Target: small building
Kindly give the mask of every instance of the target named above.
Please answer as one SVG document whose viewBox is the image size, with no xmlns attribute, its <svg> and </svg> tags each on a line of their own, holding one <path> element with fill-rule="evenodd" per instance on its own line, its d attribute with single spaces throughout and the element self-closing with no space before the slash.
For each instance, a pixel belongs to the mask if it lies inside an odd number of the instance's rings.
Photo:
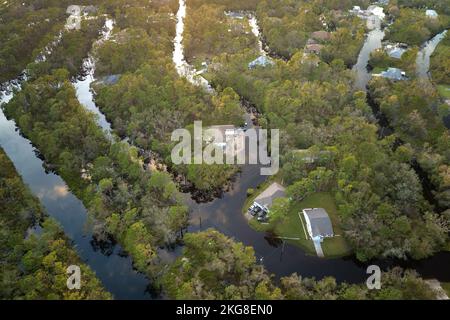
<svg viewBox="0 0 450 320">
<path fill-rule="evenodd" d="M 67 7 L 66 14 L 74 16 L 80 16 L 81 14 L 81 7 L 78 5 L 71 5 Z"/>
<path fill-rule="evenodd" d="M 407 50 L 407 48 L 403 47 L 402 46 L 397 44 L 397 45 L 388 44 L 385 48 L 386 52 L 391 58 L 400 59 Z"/>
<path fill-rule="evenodd" d="M 257 197 L 255 198 L 254 203 L 253 205 L 258 207 L 266 214 L 268 214 L 273 204 L 273 201 L 278 198 L 286 197 L 285 188 L 279 184 L 277 183 L 273 183 Z"/>
<path fill-rule="evenodd" d="M 427 10 L 426 11 L 426 16 L 429 18 L 434 19 L 438 18 L 438 14 L 435 10 L 431 10 L 429 9 Z"/>
<path fill-rule="evenodd" d="M 324 46 L 320 44 L 309 44 L 305 46 L 304 52 L 308 54 L 315 54 L 319 55 Z"/>
<path fill-rule="evenodd" d="M 381 19 L 382 20 L 384 19 L 386 15 L 385 16 L 384 10 L 382 7 L 374 5 L 370 5 L 367 9 L 367 12 L 372 15 L 374 15 Z"/>
<path fill-rule="evenodd" d="M 259 56 L 259 57 L 248 64 L 248 68 L 251 69 L 253 69 L 259 66 L 263 67 L 270 66 L 274 65 L 274 64 L 273 60 L 266 56 Z"/>
<path fill-rule="evenodd" d="M 121 76 L 120 74 L 115 74 L 117 75 L 108 75 L 100 78 L 97 82 L 97 84 L 104 85 L 113 85 L 117 83 L 120 80 Z"/>
<path fill-rule="evenodd" d="M 97 13 L 97 9 L 96 7 L 92 5 L 90 5 L 82 7 L 82 13 L 85 15 L 93 14 Z"/>
<path fill-rule="evenodd" d="M 381 72 L 381 74 L 379 76 L 392 80 L 398 81 L 405 80 L 407 79 L 406 74 L 405 72 L 400 69 L 396 68 L 388 68 L 388 70 Z"/>
<path fill-rule="evenodd" d="M 325 209 L 321 208 L 310 208 L 303 210 L 303 214 L 305 219 L 309 236 L 314 240 L 322 240 L 325 238 L 330 238 L 334 236 L 331 220 L 328 214 Z"/>
<path fill-rule="evenodd" d="M 225 11 L 224 13 L 227 17 L 235 19 L 244 19 L 246 16 L 247 15 L 243 12 L 229 11 Z"/>
</svg>

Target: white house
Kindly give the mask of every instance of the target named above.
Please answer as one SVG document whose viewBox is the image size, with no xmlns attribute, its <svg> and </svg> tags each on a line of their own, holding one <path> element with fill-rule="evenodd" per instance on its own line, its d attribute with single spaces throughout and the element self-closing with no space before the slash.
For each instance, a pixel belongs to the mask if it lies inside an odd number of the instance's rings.
<svg viewBox="0 0 450 320">
<path fill-rule="evenodd" d="M 434 10 L 432 10 L 428 9 L 427 11 L 426 9 L 426 15 L 429 19 L 430 18 L 434 19 L 438 17 L 438 13 Z"/>
<path fill-rule="evenodd" d="M 329 238 L 334 236 L 334 234 L 331 221 L 329 216 L 325 209 L 321 208 L 311 208 L 303 210 L 303 214 L 306 222 L 307 228 L 308 233 L 311 238 L 316 241 L 321 241 L 325 238 Z"/>
<path fill-rule="evenodd" d="M 368 7 L 367 12 L 380 18 L 380 20 L 384 20 L 385 16 L 384 9 L 381 7 L 374 5 L 372 5 Z"/>
</svg>

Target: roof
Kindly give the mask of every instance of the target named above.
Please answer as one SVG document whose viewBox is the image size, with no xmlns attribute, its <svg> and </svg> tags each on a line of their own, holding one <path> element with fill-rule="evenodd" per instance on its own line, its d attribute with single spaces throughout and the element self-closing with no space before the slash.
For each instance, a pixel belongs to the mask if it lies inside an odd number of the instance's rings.
<svg viewBox="0 0 450 320">
<path fill-rule="evenodd" d="M 384 9 L 381 7 L 374 5 L 370 5 L 367 10 L 369 12 L 376 16 L 377 16 L 381 19 L 384 19 L 385 17 Z"/>
<path fill-rule="evenodd" d="M 269 65 L 273 65 L 274 63 L 271 59 L 265 56 L 259 56 L 258 58 L 249 63 L 248 67 L 250 68 L 254 68 L 257 66 L 264 66 L 264 67 Z"/>
<path fill-rule="evenodd" d="M 434 10 L 432 10 L 428 9 L 427 11 L 426 9 L 426 16 L 431 17 L 438 17 L 438 13 Z"/>
<path fill-rule="evenodd" d="M 307 46 L 306 44 L 305 51 L 307 53 L 314 53 L 319 54 L 323 47 L 323 45 L 319 44 L 308 44 Z"/>
<path fill-rule="evenodd" d="M 303 212 L 305 216 L 307 216 L 310 222 L 311 226 L 312 233 L 312 237 L 318 237 L 333 236 L 333 231 L 332 224 L 329 216 L 325 209 L 321 208 L 315 208 L 311 209 L 304 209 Z"/>
<path fill-rule="evenodd" d="M 330 39 L 330 33 L 325 31 L 316 31 L 311 34 L 311 38 L 318 40 L 325 41 Z"/>
<path fill-rule="evenodd" d="M 68 6 L 68 7 L 66 11 L 67 14 L 72 15 L 77 15 L 79 16 L 81 12 L 81 7 L 77 5 L 72 5 Z"/>
<path fill-rule="evenodd" d="M 408 50 L 403 48 L 397 47 L 395 47 L 387 52 L 389 56 L 393 58 L 399 59 L 403 56 L 402 55 Z"/>
<path fill-rule="evenodd" d="M 284 197 L 286 196 L 285 189 L 284 187 L 277 183 L 273 183 L 257 197 L 254 201 L 255 202 L 262 206 L 266 207 L 269 210 L 272 205 L 274 200 L 278 198 Z"/>
<path fill-rule="evenodd" d="M 401 69 L 395 68 L 387 68 L 389 69 L 380 73 L 382 74 L 380 74 L 382 77 L 394 80 L 402 80 L 406 79 L 406 77 Z"/>
<path fill-rule="evenodd" d="M 110 75 L 106 76 L 101 79 L 102 83 L 106 85 L 112 85 L 117 83 L 120 79 L 121 75 L 119 74 L 117 75 Z"/>
</svg>

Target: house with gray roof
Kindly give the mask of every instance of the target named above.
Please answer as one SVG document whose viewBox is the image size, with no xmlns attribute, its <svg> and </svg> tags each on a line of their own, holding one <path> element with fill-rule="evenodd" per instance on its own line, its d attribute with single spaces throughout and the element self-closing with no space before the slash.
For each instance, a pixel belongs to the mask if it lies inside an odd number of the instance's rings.
<svg viewBox="0 0 450 320">
<path fill-rule="evenodd" d="M 271 207 L 272 207 L 274 200 L 278 198 L 286 197 L 285 188 L 276 182 L 272 184 L 257 197 L 254 201 L 254 205 L 257 206 L 267 213 L 269 212 Z"/>
<path fill-rule="evenodd" d="M 265 56 L 259 56 L 258 58 L 249 63 L 248 67 L 249 69 L 253 69 L 259 66 L 264 67 L 270 66 L 274 65 L 274 62 L 269 57 Z"/>
<path fill-rule="evenodd" d="M 321 208 L 310 208 L 303 210 L 303 214 L 305 219 L 309 236 L 314 240 L 321 240 L 324 238 L 329 238 L 334 236 L 333 228 L 332 225 L 331 220 L 328 214 L 325 209 Z"/>
<path fill-rule="evenodd" d="M 389 67 L 386 71 L 381 72 L 378 76 L 379 76 L 392 80 L 398 81 L 407 79 L 406 74 L 403 70 L 397 68 L 393 68 Z"/>
<path fill-rule="evenodd" d="M 426 11 L 426 16 L 429 18 L 436 19 L 438 17 L 438 13 L 434 10 L 429 9 L 427 10 Z"/>
<path fill-rule="evenodd" d="M 401 59 L 402 55 L 407 51 L 407 49 L 396 45 L 387 45 L 386 47 L 386 51 L 388 55 L 392 58 L 399 59 Z"/>
</svg>

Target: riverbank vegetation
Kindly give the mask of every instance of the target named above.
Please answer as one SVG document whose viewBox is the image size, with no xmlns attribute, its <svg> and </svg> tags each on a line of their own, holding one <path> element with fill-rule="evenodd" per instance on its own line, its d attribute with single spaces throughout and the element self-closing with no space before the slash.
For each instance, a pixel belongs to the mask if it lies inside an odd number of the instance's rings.
<svg viewBox="0 0 450 320">
<path fill-rule="evenodd" d="M 435 93 L 418 83 L 414 85 L 383 83 L 371 85 L 371 94 L 399 133 L 395 136 L 382 137 L 364 92 L 354 90 L 354 74 L 349 68 L 356 60 L 363 38 L 363 22 L 344 14 L 353 5 L 367 5 L 367 1 L 299 1 L 294 4 L 283 0 L 239 2 L 233 0 L 212 2 L 211 15 L 216 18 L 220 10 L 257 10 L 264 37 L 273 51 L 287 60 L 275 59 L 273 65 L 248 69 L 249 62 L 254 60 L 256 40 L 241 30 L 242 41 L 225 36 L 231 48 L 216 46 L 224 26 L 214 25 L 211 36 L 203 23 L 186 18 L 187 48 L 192 44 L 190 56 L 212 59 L 208 74 L 218 95 L 211 95 L 180 77 L 171 61 L 177 1 L 137 1 L 115 0 L 104 4 L 104 8 L 116 22 L 113 38 L 95 50 L 98 76 L 121 74 L 120 80 L 115 84 L 95 87 L 96 101 L 111 123 L 116 134 L 132 143 L 109 141 L 91 115 L 78 102 L 70 79 L 80 70 L 82 58 L 87 56 L 102 24 L 100 20 L 84 25 L 80 34 L 66 33 L 48 63 L 37 63 L 30 66 L 31 79 L 5 108 L 7 116 L 14 119 L 23 133 L 36 145 L 49 168 L 61 175 L 71 189 L 86 205 L 95 221 L 95 236 L 107 242 L 111 234 L 130 255 L 137 269 L 161 283 L 170 297 L 180 299 L 434 299 L 434 294 L 415 273 L 393 270 L 385 274 L 382 291 L 368 291 L 364 285 L 337 284 L 335 279 L 328 277 L 321 280 L 303 279 L 295 274 L 284 278 L 277 284 L 263 267 L 257 263 L 254 250 L 213 230 L 184 235 L 184 253 L 172 264 L 164 267 L 157 255 L 157 248 L 178 242 L 188 219 L 188 209 L 183 203 L 174 179 L 181 183 L 186 177 L 195 188 L 209 192 L 226 184 L 236 171 L 234 167 L 217 167 L 204 165 L 173 166 L 169 158 L 173 145 L 170 141 L 171 130 L 191 127 L 194 120 L 202 120 L 204 126 L 220 124 L 242 125 L 241 97 L 259 112 L 258 119 L 263 128 L 281 129 L 281 170 L 279 177 L 287 189 L 293 205 L 288 211 L 280 202 L 279 219 L 275 233 L 298 233 L 302 225 L 291 223 L 303 206 L 324 206 L 332 213 L 335 232 L 342 235 L 342 242 L 323 245 L 327 255 L 352 250 L 360 261 L 378 258 L 425 258 L 442 249 L 448 240 L 448 212 L 440 215 L 423 195 L 423 188 L 415 169 L 415 159 L 428 172 L 439 189 L 437 197 L 440 206 L 448 209 L 448 137 L 434 115 Z M 311 32 L 325 29 L 333 33 L 319 55 L 307 54 L 302 50 Z M 150 170 L 155 151 L 172 173 Z M 198 18 L 195 9 L 209 4 L 199 0 L 187 11 Z M 204 32 L 212 45 L 211 51 L 199 41 Z M 398 147 L 396 136 L 407 142 Z"/>
<path fill-rule="evenodd" d="M 445 85 L 450 86 L 450 31 L 448 31 L 443 40 L 439 44 L 431 57 L 430 66 L 430 73 L 433 81 L 437 84 L 445 86 Z M 443 94 L 443 97 L 449 99 L 450 91 L 449 89 L 447 95 Z"/>
<path fill-rule="evenodd" d="M 450 27 L 450 16 L 440 12 L 439 16 L 435 18 L 431 18 L 426 16 L 424 8 L 418 9 L 404 8 L 400 8 L 399 13 L 392 25 L 387 28 L 386 34 L 386 38 L 394 42 L 406 43 L 406 44 L 414 46 L 420 46 L 426 41 L 430 39 L 435 35 Z"/>
<path fill-rule="evenodd" d="M 223 124 L 239 126 L 243 124 L 243 111 L 240 106 L 239 98 L 230 87 L 219 91 L 217 96 L 213 96 L 178 76 L 171 58 L 173 49 L 172 42 L 176 25 L 174 19 L 165 20 L 169 12 L 155 4 L 147 4 L 154 19 L 163 20 L 166 32 L 158 32 L 160 25 L 143 28 L 138 12 L 132 11 L 136 19 L 127 19 L 130 13 L 126 10 L 115 13 L 118 24 L 112 39 L 104 43 L 96 52 L 98 75 L 124 74 L 115 85 L 96 87 L 96 102 L 111 122 L 114 130 L 120 137 L 128 137 L 132 143 L 147 152 L 156 153 L 159 160 L 163 161 L 187 190 L 194 190 L 202 198 L 208 199 L 214 194 L 219 193 L 230 181 L 237 171 L 236 166 L 198 165 L 173 165 L 171 159 L 171 150 L 174 145 L 171 141 L 171 133 L 176 129 L 192 127 L 195 120 L 202 120 L 204 127 Z M 147 11 L 142 11 L 142 16 Z"/>
<path fill-rule="evenodd" d="M 15 119 L 22 132 L 35 144 L 45 159 L 48 167 L 59 173 L 96 219 L 95 233 L 98 239 L 107 241 L 109 233 L 123 245 L 124 249 L 133 257 L 136 267 L 147 275 L 151 276 L 157 261 L 156 247 L 175 242 L 179 232 L 186 222 L 188 209 L 180 202 L 177 188 L 167 173 L 161 172 L 151 172 L 144 169 L 143 160 L 138 153 L 137 149 L 121 142 L 115 143 L 108 140 L 96 122 L 94 116 L 79 104 L 66 66 L 72 61 L 70 56 L 62 58 L 58 56 L 53 59 L 60 62 L 59 69 L 52 69 L 51 74 L 46 74 L 38 64 L 34 70 L 40 70 L 5 107 L 6 116 Z M 54 53 L 64 52 L 68 55 L 71 51 L 57 49 Z M 59 45 L 63 46 L 67 43 L 63 40 Z M 83 55 L 87 56 L 88 50 Z"/>
<path fill-rule="evenodd" d="M 217 85 L 230 87 L 255 106 L 261 114 L 259 121 L 266 128 L 281 129 L 282 176 L 284 184 L 299 196 L 299 200 L 315 192 L 330 192 L 334 195 L 345 239 L 349 242 L 358 259 L 365 261 L 374 257 L 424 258 L 443 248 L 448 236 L 445 219 L 433 213 L 433 208 L 423 196 L 420 181 L 411 164 L 403 162 L 400 151 L 392 151 L 396 141 L 391 137 L 380 140 L 372 112 L 366 101 L 366 94 L 353 90 L 353 76 L 342 59 L 335 59 L 329 63 L 298 51 L 288 62 L 278 61 L 274 66 L 260 67 L 251 70 L 246 67 L 253 57 L 251 53 L 244 52 L 239 54 L 222 56 L 213 61 L 221 66 L 211 73 L 212 82 Z M 296 151 L 311 148 L 312 157 L 306 157 Z"/>
<path fill-rule="evenodd" d="M 335 59 L 341 59 L 349 66 L 355 63 L 359 51 L 362 45 L 364 36 L 364 22 L 356 17 L 350 15 L 346 12 L 354 5 L 368 6 L 368 1 L 294 1 L 281 1 L 265 0 L 258 3 L 257 14 L 264 38 L 271 51 L 287 59 L 291 57 L 297 52 L 305 47 L 313 32 L 320 31 L 331 32 L 331 38 L 322 40 L 323 49 L 321 55 L 325 61 L 330 62 Z"/>
<path fill-rule="evenodd" d="M 0 83 L 16 78 L 26 67 L 44 48 L 56 40 L 58 36 L 63 30 L 67 18 L 66 11 L 71 2 L 66 0 L 58 1 L 9 1 L 4 3 L 0 8 L 0 43 L 2 44 L 0 50 Z M 89 37 L 89 29 L 84 27 L 82 32 L 72 32 L 69 37 L 66 33 L 65 41 L 71 42 L 71 46 L 59 46 L 60 49 L 64 48 L 71 51 L 70 54 L 73 60 L 69 69 L 75 69 L 73 75 L 81 69 L 81 57 L 74 54 L 77 50 L 79 52 L 84 50 L 83 46 L 92 44 L 92 37 Z M 95 0 L 84 0 L 77 3 L 81 5 L 85 4 L 96 5 L 103 1 Z M 67 52 L 62 52 L 58 55 L 61 59 L 68 57 Z M 83 20 L 85 24 L 96 23 L 96 20 Z"/>
<path fill-rule="evenodd" d="M 0 148 L 0 259 L 0 272 L 1 276 L 0 285 L 0 299 L 53 299 L 81 300 L 90 299 L 110 299 L 111 295 L 106 292 L 92 270 L 82 262 L 59 226 L 52 218 L 47 217 L 39 203 L 38 199 L 32 196 L 2 149 Z M 68 276 L 66 270 L 71 264 L 81 267 L 82 277 L 81 290 L 72 291 L 67 288 L 66 283 Z"/>
<path fill-rule="evenodd" d="M 381 111 L 386 115 L 391 125 L 395 128 L 396 135 L 407 144 L 403 147 L 410 154 L 405 160 L 409 162 L 416 160 L 431 178 L 431 182 L 436 188 L 436 197 L 439 207 L 443 209 L 450 207 L 448 185 L 449 148 L 450 136 L 442 120 L 443 114 L 439 114 L 441 103 L 437 91 L 431 84 L 419 80 L 399 82 L 392 82 L 382 79 L 374 79 L 370 84 L 371 95 L 379 106 Z"/>
<path fill-rule="evenodd" d="M 334 278 L 329 277 L 319 280 L 304 278 L 295 274 L 281 278 L 279 287 L 272 282 L 268 274 L 256 261 L 253 248 L 235 242 L 214 230 L 209 229 L 203 232 L 186 235 L 183 256 L 176 260 L 164 277 L 165 286 L 170 297 L 176 299 L 257 299 L 261 300 L 276 299 L 309 300 L 346 300 L 383 299 L 390 300 L 435 299 L 435 292 L 419 277 L 414 272 L 395 269 L 382 274 L 383 286 L 381 290 L 368 290 L 364 284 L 353 285 L 344 283 L 338 284 Z"/>
</svg>

